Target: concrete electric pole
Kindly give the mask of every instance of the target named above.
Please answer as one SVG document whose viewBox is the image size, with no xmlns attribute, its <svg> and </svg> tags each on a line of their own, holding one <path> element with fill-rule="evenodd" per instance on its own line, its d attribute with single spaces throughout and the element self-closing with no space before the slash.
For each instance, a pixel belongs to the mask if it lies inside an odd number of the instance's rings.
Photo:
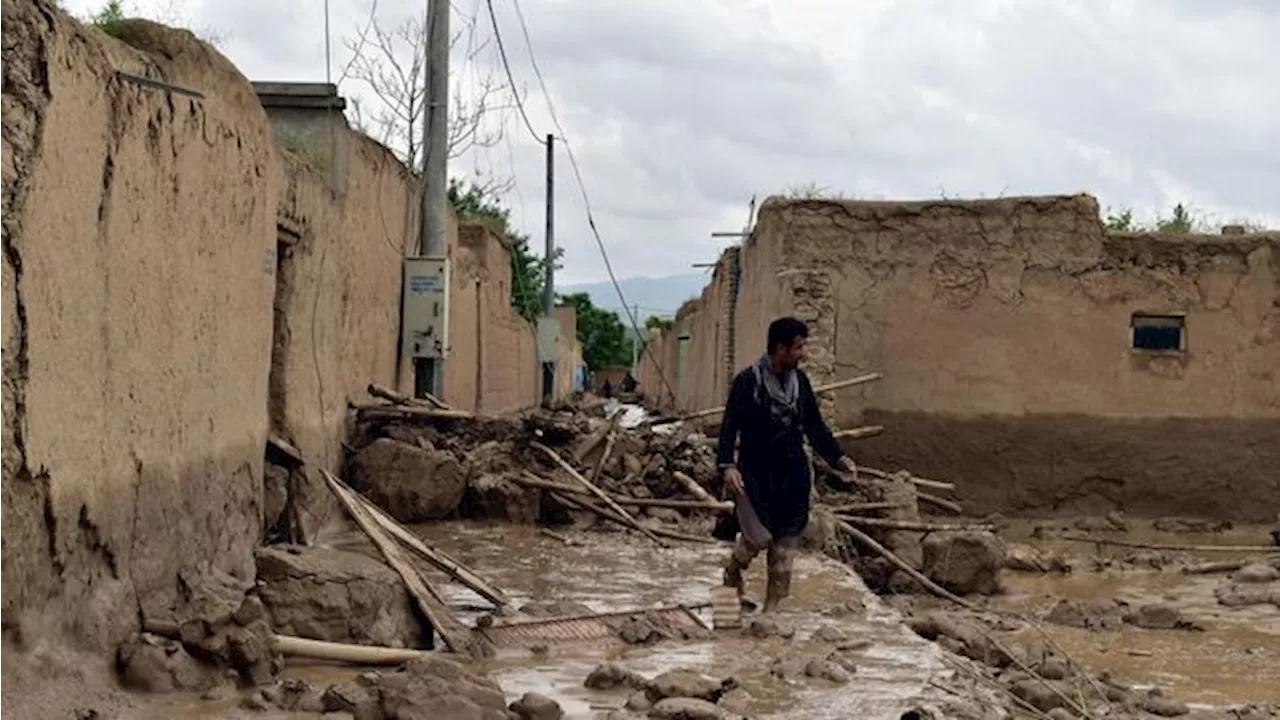
<svg viewBox="0 0 1280 720">
<path fill-rule="evenodd" d="M 418 255 L 443 261 L 447 255 L 447 224 L 448 102 L 450 5 L 448 0 L 428 0 L 426 97 L 423 115 L 423 142 L 421 216 Z M 447 338 L 441 338 L 443 344 L 439 357 L 415 357 L 415 395 L 422 396 L 426 391 L 443 398 L 444 368 L 444 354 L 447 350 Z M 447 296 L 449 289 L 445 271 L 443 293 Z M 447 298 L 441 311 L 447 314 Z M 442 321 L 447 325 L 447 317 Z"/>
<path fill-rule="evenodd" d="M 546 197 L 545 220 L 545 281 L 542 300 L 544 321 L 539 332 L 540 336 L 551 335 L 558 338 L 558 330 L 555 318 L 554 263 L 555 256 L 554 233 L 554 136 L 549 133 L 546 137 Z M 544 337 L 540 352 L 542 363 L 542 394 L 544 401 L 549 401 L 554 392 L 555 359 L 554 354 L 548 353 L 546 347 L 548 343 Z"/>
</svg>

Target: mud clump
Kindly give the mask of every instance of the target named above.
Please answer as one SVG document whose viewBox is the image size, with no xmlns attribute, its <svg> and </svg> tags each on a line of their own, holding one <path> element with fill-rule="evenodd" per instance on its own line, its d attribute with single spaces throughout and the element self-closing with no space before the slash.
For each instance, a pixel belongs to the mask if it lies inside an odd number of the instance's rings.
<svg viewBox="0 0 1280 720">
<path fill-rule="evenodd" d="M 648 713 L 648 717 L 653 720 L 741 720 L 739 716 L 708 701 L 692 698 L 668 698 L 660 701 L 653 706 Z"/>
<path fill-rule="evenodd" d="M 1184 630 L 1203 631 L 1204 627 L 1197 623 L 1185 618 L 1179 610 L 1170 606 L 1161 604 L 1144 604 L 1133 611 L 1125 613 L 1123 618 L 1126 623 L 1143 629 Z"/>
<path fill-rule="evenodd" d="M 180 642 L 148 633 L 136 633 L 120 646 L 117 657 L 122 681 L 127 687 L 148 692 L 165 693 L 182 690 L 195 691 L 207 690 L 217 685 L 219 672 L 217 668 L 203 664 L 191 657 Z"/>
<path fill-rule="evenodd" d="M 784 619 L 770 615 L 756 616 L 747 621 L 743 628 L 743 634 L 760 639 L 776 637 L 788 639 L 793 638 L 796 632 L 794 624 Z"/>
<path fill-rule="evenodd" d="M 1067 574 L 1072 571 L 1071 565 L 1061 555 L 1046 552 L 1024 545 L 1006 544 L 1005 568 L 1012 571 L 1042 573 L 1060 573 Z"/>
<path fill-rule="evenodd" d="M 423 647 L 423 629 L 416 617 L 409 597 L 398 574 L 382 563 L 362 554 L 326 548 L 278 545 L 259 549 L 256 554 L 261 597 L 276 630 L 282 634 L 324 641 L 415 648 Z"/>
<path fill-rule="evenodd" d="M 365 695 L 376 698 L 376 705 L 365 699 L 361 705 L 364 713 L 344 708 L 335 708 L 350 711 L 358 718 L 373 720 L 411 720 L 431 718 L 435 720 L 508 720 L 508 710 L 503 693 L 495 682 L 456 662 L 440 657 L 430 657 L 409 661 L 397 672 L 378 676 L 374 684 Z"/>
<path fill-rule="evenodd" d="M 483 474 L 469 481 L 462 503 L 462 514 L 469 519 L 502 521 L 514 524 L 534 524 L 540 519 L 541 505 L 538 492 L 522 486 L 502 474 Z"/>
<path fill-rule="evenodd" d="M 713 703 L 718 702 L 723 695 L 739 686 L 735 678 L 715 679 L 689 669 L 678 669 L 663 672 L 648 682 L 646 690 L 649 698 L 655 704 L 666 698 L 694 698 Z"/>
<path fill-rule="evenodd" d="M 959 594 L 972 594 L 993 595 L 1002 592 L 1000 574 L 1006 563 L 1006 550 L 1002 541 L 992 533 L 987 532 L 933 533 L 922 542 L 923 559 L 922 570 L 926 576 L 943 587 Z"/>
<path fill-rule="evenodd" d="M 554 700 L 535 692 L 528 692 L 509 706 L 510 711 L 521 720 L 560 720 L 564 715 L 563 709 Z"/>
<path fill-rule="evenodd" d="M 1012 661 L 1008 654 L 991 641 L 989 634 L 978 621 L 960 614 L 941 611 L 935 611 L 923 615 L 909 617 L 907 624 L 912 630 L 925 639 L 935 641 L 956 653 L 993 667 L 1000 668 L 1008 666 Z"/>
<path fill-rule="evenodd" d="M 619 688 L 626 688 L 638 690 L 648 690 L 648 681 L 640 675 L 613 663 L 607 663 L 599 666 L 590 673 L 584 682 L 585 687 L 595 690 L 611 690 Z"/>
<path fill-rule="evenodd" d="M 1187 705 L 1164 696 L 1162 691 L 1157 688 L 1152 688 L 1142 703 L 1142 709 L 1149 713 L 1163 717 L 1175 717 L 1189 714 L 1190 710 Z"/>
<path fill-rule="evenodd" d="M 1081 601 L 1062 598 L 1044 617 L 1044 621 L 1063 626 L 1092 630 L 1113 630 L 1121 627 L 1124 620 L 1124 607 L 1115 601 Z"/>
<path fill-rule="evenodd" d="M 1152 524 L 1153 529 L 1163 532 L 1174 534 L 1203 534 L 1224 532 L 1233 528 L 1233 522 L 1196 518 L 1174 517 L 1166 517 L 1155 520 Z"/>
<path fill-rule="evenodd" d="M 349 473 L 352 486 L 401 522 L 412 523 L 443 519 L 454 513 L 462 502 L 467 483 L 462 464 L 448 451 L 432 450 L 387 438 L 379 438 L 358 452 L 351 462 Z"/>
</svg>

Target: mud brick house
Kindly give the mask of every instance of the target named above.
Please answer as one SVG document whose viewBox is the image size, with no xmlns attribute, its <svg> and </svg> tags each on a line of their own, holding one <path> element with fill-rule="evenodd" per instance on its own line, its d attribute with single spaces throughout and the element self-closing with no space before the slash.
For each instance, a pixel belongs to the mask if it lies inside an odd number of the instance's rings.
<svg viewBox="0 0 1280 720">
<path fill-rule="evenodd" d="M 1273 519 L 1280 508 L 1280 233 L 1165 236 L 1109 233 L 1101 224 L 1096 199 L 1081 195 L 969 201 L 883 202 L 772 199 L 765 204 L 750 238 L 724 254 L 701 298 L 683 307 L 675 327 L 653 349 L 677 396 L 658 392 L 660 404 L 691 410 L 721 404 L 731 373 L 759 356 L 770 319 L 794 313 L 812 328 L 808 371 L 817 383 L 877 370 L 885 380 L 840 392 L 824 401 L 838 425 L 882 424 L 885 433 L 850 443 L 857 459 L 880 468 L 912 467 L 916 472 L 957 481 L 972 510 L 1072 513 L 1119 509 L 1138 514 L 1185 514 L 1258 521 Z M 662 388 L 654 361 L 645 358 L 640 378 L 646 388 Z"/>
</svg>

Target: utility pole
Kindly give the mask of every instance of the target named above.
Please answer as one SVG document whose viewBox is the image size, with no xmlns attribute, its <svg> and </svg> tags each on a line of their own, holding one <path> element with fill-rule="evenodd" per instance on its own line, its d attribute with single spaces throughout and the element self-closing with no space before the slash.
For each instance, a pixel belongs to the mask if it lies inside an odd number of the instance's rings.
<svg viewBox="0 0 1280 720">
<path fill-rule="evenodd" d="M 633 335 L 632 350 L 632 360 L 631 367 L 633 375 L 636 373 L 637 369 L 639 349 L 642 339 L 637 334 L 641 328 L 639 325 L 639 308 L 638 304 L 633 304 L 632 313 L 631 317 L 637 325 L 630 329 Z"/>
<path fill-rule="evenodd" d="M 447 209 L 449 33 L 450 7 L 448 0 L 428 0 L 426 97 L 423 115 L 421 220 L 418 254 L 424 257 L 444 259 L 446 255 Z M 434 358 L 415 358 L 415 395 L 422 396 L 426 391 L 443 398 L 444 357 Z"/>
<path fill-rule="evenodd" d="M 545 220 L 545 261 L 544 265 L 545 281 L 543 293 L 543 303 L 544 327 L 555 329 L 542 332 L 554 332 L 558 337 L 558 330 L 554 323 L 555 311 L 554 269 L 555 250 L 554 239 L 554 136 L 550 133 L 546 137 L 546 197 Z M 543 378 L 542 393 L 544 400 L 548 400 L 552 397 L 554 390 L 555 358 L 544 355 L 542 361 Z"/>
</svg>

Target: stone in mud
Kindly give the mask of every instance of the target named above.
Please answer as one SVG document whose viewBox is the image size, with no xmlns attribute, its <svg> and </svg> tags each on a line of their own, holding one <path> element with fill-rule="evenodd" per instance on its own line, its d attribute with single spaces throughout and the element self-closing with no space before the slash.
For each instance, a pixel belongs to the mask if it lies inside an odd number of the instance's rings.
<svg viewBox="0 0 1280 720">
<path fill-rule="evenodd" d="M 1045 681 L 1035 678 L 1022 678 L 1012 683 L 1010 690 L 1017 696 L 1043 712 L 1047 712 L 1055 708 L 1063 707 L 1065 703 L 1061 695 L 1069 697 L 1075 692 L 1071 685 L 1060 681 Z"/>
<path fill-rule="evenodd" d="M 345 712 L 349 713 L 358 720 L 380 720 L 383 716 L 377 691 L 354 683 L 349 682 L 340 684 L 332 685 L 324 692 L 321 699 L 322 707 L 325 712 Z"/>
<path fill-rule="evenodd" d="M 1044 678 L 1050 680 L 1064 680 L 1073 675 L 1069 666 L 1063 659 L 1055 657 L 1048 657 L 1038 664 L 1037 671 Z"/>
<path fill-rule="evenodd" d="M 560 720 L 564 715 L 563 710 L 557 702 L 539 693 L 529 692 L 510 705 L 509 709 L 522 720 Z"/>
<path fill-rule="evenodd" d="M 274 628 L 282 634 L 327 641 L 400 647 L 423 647 L 423 629 L 416 618 L 408 595 L 397 572 L 366 555 L 327 548 L 278 545 L 259 549 L 256 554 L 262 599 L 271 615 Z"/>
<path fill-rule="evenodd" d="M 633 645 L 646 644 L 659 641 L 663 637 L 654 626 L 643 617 L 636 616 L 626 619 L 618 628 L 618 636 L 625 642 Z"/>
<path fill-rule="evenodd" d="M 442 519 L 453 513 L 461 503 L 466 487 L 466 478 L 461 465 L 453 455 L 444 451 L 432 451 L 387 438 L 379 438 L 358 453 L 351 461 L 350 476 L 352 486 L 401 522 L 410 523 Z"/>
<path fill-rule="evenodd" d="M 1267 562 L 1256 562 L 1245 566 L 1236 571 L 1230 578 L 1234 581 L 1240 583 L 1269 583 L 1280 579 L 1280 569 Z"/>
<path fill-rule="evenodd" d="M 1095 630 L 1120 628 L 1123 623 L 1123 607 L 1114 601 L 1082 601 L 1063 598 L 1044 617 L 1045 621 L 1064 626 Z"/>
<path fill-rule="evenodd" d="M 123 682 L 126 686 L 147 692 L 164 693 L 182 690 L 204 691 L 214 686 L 219 681 L 216 668 L 203 665 L 189 655 L 180 642 L 147 633 L 136 633 L 120 645 L 118 652 L 118 661 Z"/>
<path fill-rule="evenodd" d="M 821 679 L 840 684 L 844 684 L 850 681 L 851 677 L 850 673 L 839 665 L 828 660 L 812 660 L 805 665 L 805 675 L 812 678 Z"/>
<path fill-rule="evenodd" d="M 377 685 L 382 711 L 388 720 L 505 720 L 509 717 L 505 698 L 499 686 L 491 680 L 454 661 L 437 655 L 413 660 L 405 664 L 400 671 L 382 676 Z"/>
<path fill-rule="evenodd" d="M 974 620 L 959 614 L 936 611 L 922 615 L 909 617 L 907 624 L 915 632 L 926 639 L 936 641 L 943 637 L 948 637 L 955 641 L 958 654 L 998 668 L 1011 664 L 1011 658 L 994 644 L 980 624 Z"/>
<path fill-rule="evenodd" d="M 1144 604 L 1135 610 L 1124 614 L 1124 621 L 1131 625 L 1146 629 L 1159 629 L 1204 630 L 1201 626 L 1185 618 L 1179 610 L 1168 605 L 1158 604 Z"/>
<path fill-rule="evenodd" d="M 841 643 L 848 640 L 848 636 L 845 631 L 835 626 L 825 625 L 818 629 L 813 635 L 813 639 L 818 641 L 836 643 Z"/>
<path fill-rule="evenodd" d="M 1049 573 L 1053 572 L 1068 573 L 1072 570 L 1070 566 L 1060 555 L 1042 552 L 1035 548 L 1023 545 L 1007 544 L 1006 548 L 1005 569 L 1023 572 Z"/>
<path fill-rule="evenodd" d="M 719 679 L 712 678 L 692 670 L 684 669 L 677 669 L 661 673 L 650 681 L 647 688 L 650 699 L 656 702 L 666 698 L 696 698 L 716 703 L 723 694 L 738 685 L 733 678 Z"/>
<path fill-rule="evenodd" d="M 1274 583 L 1242 583 L 1228 582 L 1215 588 L 1215 595 L 1219 603 L 1227 607 L 1242 607 L 1263 604 L 1270 604 L 1280 607 L 1280 584 Z"/>
<path fill-rule="evenodd" d="M 648 715 L 651 720 L 736 720 L 737 716 L 710 702 L 693 698 L 668 698 L 660 701 L 653 706 Z"/>
<path fill-rule="evenodd" d="M 470 481 L 462 503 L 463 513 L 467 518 L 481 520 L 495 520 L 516 524 L 536 524 L 540 515 L 540 495 L 537 491 L 522 486 L 499 474 L 484 474 L 475 477 Z"/>
<path fill-rule="evenodd" d="M 922 544 L 923 558 L 922 572 L 932 580 L 947 589 L 959 594 L 974 594 L 993 595 L 1002 591 L 1000 573 L 1006 563 L 1006 552 L 1002 541 L 992 533 L 986 532 L 931 533 Z"/>
<path fill-rule="evenodd" d="M 596 667 L 588 676 L 584 682 L 585 687 L 596 690 L 610 690 L 618 688 L 646 689 L 649 683 L 640 675 L 613 663 L 606 663 Z"/>
<path fill-rule="evenodd" d="M 839 559 L 842 542 L 837 525 L 837 519 L 835 515 L 828 507 L 818 506 L 813 509 L 808 523 L 801 537 L 801 544 L 804 549 L 825 554 L 831 557 Z"/>
<path fill-rule="evenodd" d="M 1047 717 L 1053 720 L 1076 720 L 1076 714 L 1063 707 L 1052 708 L 1047 714 Z"/>
<path fill-rule="evenodd" d="M 1189 714 L 1189 707 L 1185 704 L 1166 697 L 1160 689 L 1156 688 L 1149 691 L 1142 705 L 1142 709 L 1149 713 L 1163 717 L 1174 717 Z"/>
<path fill-rule="evenodd" d="M 743 629 L 744 634 L 761 639 L 774 637 L 791 638 L 795 635 L 795 626 L 791 622 L 772 615 L 762 615 L 749 619 Z"/>
<path fill-rule="evenodd" d="M 770 674 L 777 678 L 788 681 L 796 679 L 804 675 L 806 667 L 805 661 L 800 658 L 789 657 L 785 658 L 778 658 L 774 660 L 770 667 Z"/>
<path fill-rule="evenodd" d="M 653 703 L 644 691 L 635 691 L 630 694 L 625 705 L 626 709 L 633 712 L 642 713 L 646 712 L 652 708 Z"/>
</svg>

